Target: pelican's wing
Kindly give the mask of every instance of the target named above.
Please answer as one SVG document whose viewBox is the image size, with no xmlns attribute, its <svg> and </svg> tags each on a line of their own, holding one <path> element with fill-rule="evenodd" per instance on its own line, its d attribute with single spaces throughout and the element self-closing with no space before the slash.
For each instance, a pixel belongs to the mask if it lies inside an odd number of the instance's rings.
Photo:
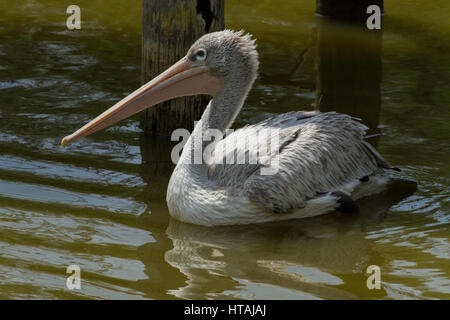
<svg viewBox="0 0 450 320">
<path fill-rule="evenodd" d="M 350 116 L 333 112 L 322 113 L 316 112 L 292 112 L 280 115 L 237 131 L 217 145 L 223 147 L 223 143 L 236 138 L 241 142 L 225 154 L 236 153 L 240 155 L 253 155 L 259 151 L 257 164 L 230 164 L 210 166 L 210 177 L 232 190 L 239 190 L 254 203 L 275 212 L 288 212 L 295 208 L 303 207 L 306 201 L 324 193 L 342 190 L 343 186 L 391 167 L 363 138 L 367 127 Z M 267 142 L 275 137 L 279 139 L 278 147 L 274 149 L 275 144 Z M 266 139 L 253 139 L 255 132 L 266 137 Z M 250 137 L 250 143 L 244 143 L 244 137 Z M 216 160 L 224 157 L 220 155 Z"/>
</svg>

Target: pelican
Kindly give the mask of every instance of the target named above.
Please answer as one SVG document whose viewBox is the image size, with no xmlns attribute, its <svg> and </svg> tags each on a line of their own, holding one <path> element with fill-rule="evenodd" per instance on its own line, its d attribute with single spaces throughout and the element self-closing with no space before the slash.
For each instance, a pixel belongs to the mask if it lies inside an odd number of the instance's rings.
<svg viewBox="0 0 450 320">
<path fill-rule="evenodd" d="M 246 224 L 311 217 L 336 210 L 344 212 L 356 212 L 360 209 L 354 200 L 381 191 L 389 179 L 387 169 L 400 170 L 391 166 L 364 138 L 367 127 L 351 116 L 334 112 L 294 111 L 269 118 L 259 123 L 242 128 L 217 141 L 199 138 L 204 131 L 215 130 L 225 134 L 240 111 L 257 75 L 259 62 L 255 42 L 251 35 L 240 31 L 225 30 L 206 34 L 195 42 L 184 57 L 164 72 L 135 91 L 72 134 L 62 139 L 62 146 L 109 126 L 147 108 L 176 97 L 204 94 L 212 97 L 203 114 L 186 143 L 168 184 L 166 200 L 170 214 L 173 218 L 184 222 L 208 226 Z M 259 160 L 250 164 L 220 162 L 231 152 L 239 157 L 254 155 L 256 146 Z M 212 149 L 210 161 L 192 162 L 195 155 L 206 147 Z M 267 148 L 268 140 L 256 139 L 256 135 L 263 135 L 278 138 L 279 143 L 275 151 Z M 231 151 L 219 152 L 226 145 L 232 145 Z"/>
</svg>

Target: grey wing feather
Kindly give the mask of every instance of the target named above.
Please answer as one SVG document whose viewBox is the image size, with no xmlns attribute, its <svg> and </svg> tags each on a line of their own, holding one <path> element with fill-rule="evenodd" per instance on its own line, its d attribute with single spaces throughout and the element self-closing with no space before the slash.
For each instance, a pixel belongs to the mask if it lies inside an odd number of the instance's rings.
<svg viewBox="0 0 450 320">
<path fill-rule="evenodd" d="M 367 127 L 350 116 L 333 112 L 321 113 L 317 111 L 311 112 L 292 112 L 274 117 L 252 126 L 248 126 L 233 133 L 234 138 L 254 135 L 255 130 L 260 133 L 270 130 L 278 135 L 279 145 L 277 152 L 269 151 L 262 157 L 260 148 L 258 162 L 251 165 L 226 164 L 211 166 L 210 177 L 232 192 L 242 192 L 254 203 L 273 212 L 288 212 L 295 208 L 303 207 L 309 199 L 315 198 L 319 194 L 339 190 L 343 186 L 356 180 L 377 173 L 390 166 L 373 147 L 363 140 Z M 255 152 L 251 145 L 238 144 L 231 152 L 239 154 L 251 154 Z M 264 170 L 272 168 L 274 174 L 263 174 Z M 257 141 L 258 146 L 263 145 L 268 142 Z M 248 139 L 255 144 L 256 139 Z M 271 148 L 261 148 L 266 151 Z"/>
</svg>

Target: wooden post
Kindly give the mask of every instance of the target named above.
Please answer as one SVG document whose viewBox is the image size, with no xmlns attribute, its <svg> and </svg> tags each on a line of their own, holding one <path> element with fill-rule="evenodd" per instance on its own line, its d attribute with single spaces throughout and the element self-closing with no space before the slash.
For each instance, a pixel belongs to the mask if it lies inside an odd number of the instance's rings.
<svg viewBox="0 0 450 320">
<path fill-rule="evenodd" d="M 147 82 L 165 70 L 180 59 L 197 39 L 206 33 L 224 29 L 224 0 L 143 0 L 142 60 L 142 83 Z M 205 96 L 193 96 L 174 99 L 148 109 L 141 113 L 141 126 L 146 134 L 155 134 L 170 135 L 173 130 L 180 128 L 193 129 L 194 121 L 199 120 L 209 99 Z"/>
<path fill-rule="evenodd" d="M 330 18 L 339 20 L 354 21 L 365 21 L 367 18 L 366 9 L 371 5 L 378 5 L 383 13 L 383 0 L 316 0 L 316 13 L 323 16 Z"/>
</svg>

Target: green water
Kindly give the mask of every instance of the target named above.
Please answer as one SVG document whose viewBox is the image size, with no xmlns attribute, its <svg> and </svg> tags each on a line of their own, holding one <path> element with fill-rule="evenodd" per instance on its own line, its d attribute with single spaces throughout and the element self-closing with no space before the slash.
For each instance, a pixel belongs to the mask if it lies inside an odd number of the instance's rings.
<svg viewBox="0 0 450 320">
<path fill-rule="evenodd" d="M 260 75 L 235 126 L 258 121 L 270 115 L 295 110 L 314 109 L 319 81 L 326 91 L 338 87 L 321 109 L 333 109 L 359 116 L 371 127 L 372 141 L 383 156 L 394 165 L 403 169 L 402 177 L 418 181 L 418 191 L 414 193 L 400 186 L 378 196 L 360 201 L 361 215 L 347 217 L 334 213 L 318 218 L 273 224 L 219 228 L 207 228 L 179 223 L 169 217 L 164 195 L 173 165 L 154 160 L 154 154 L 170 154 L 168 137 L 146 138 L 140 133 L 138 116 L 62 149 L 59 144 L 60 140 L 140 85 L 140 45 L 141 1 L 76 1 L 82 11 L 82 30 L 69 32 L 65 27 L 66 9 L 73 1 L 40 0 L 0 1 L 0 298 L 116 298 L 175 299 L 179 298 L 298 299 L 359 299 L 450 298 L 450 236 L 449 215 L 450 201 L 449 130 L 450 110 L 450 26 L 448 1 L 386 1 L 382 35 L 369 35 L 352 27 L 328 24 L 314 15 L 314 1 L 226 1 L 226 24 L 228 28 L 248 30 L 257 38 L 261 64 Z M 73 264 L 81 267 L 81 290 L 69 290 L 66 286 L 66 267 Z M 366 268 L 376 264 L 381 270 L 382 289 L 368 290 Z M 367 40 L 369 51 L 360 48 Z"/>
</svg>

